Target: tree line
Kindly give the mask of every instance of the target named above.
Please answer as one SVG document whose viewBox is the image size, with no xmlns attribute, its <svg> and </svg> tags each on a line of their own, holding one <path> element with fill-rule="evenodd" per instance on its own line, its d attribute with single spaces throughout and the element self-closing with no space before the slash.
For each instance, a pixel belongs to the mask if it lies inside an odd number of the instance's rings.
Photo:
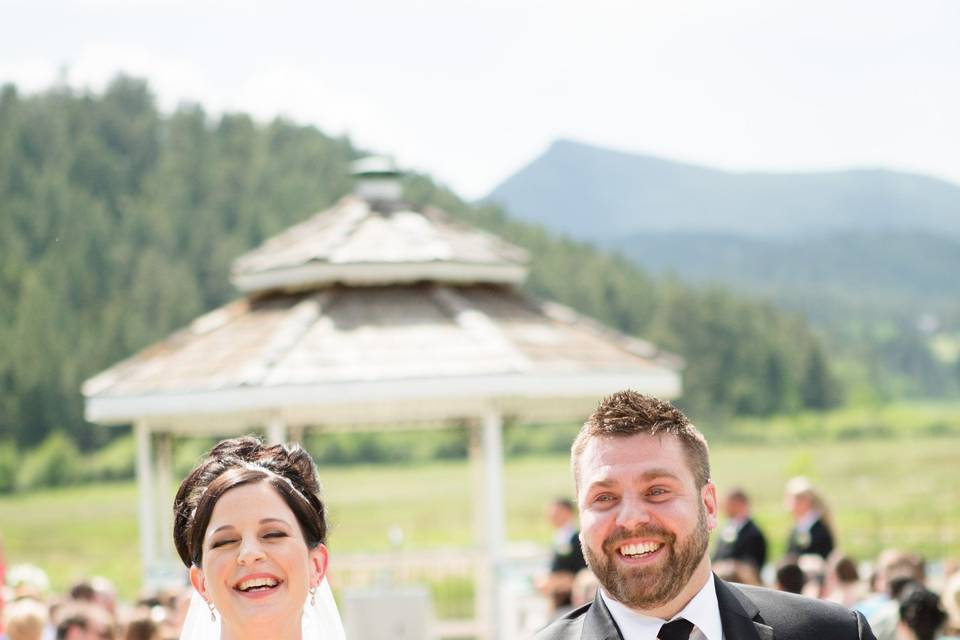
<svg viewBox="0 0 960 640">
<path fill-rule="evenodd" d="M 84 421 L 79 387 L 84 379 L 186 324 L 194 317 L 237 296 L 228 279 L 230 261 L 266 238 L 330 205 L 351 189 L 350 162 L 366 154 L 348 139 L 280 118 L 263 124 L 240 112 L 211 117 L 198 105 L 184 105 L 171 114 L 162 114 L 146 81 L 118 75 L 101 94 L 62 86 L 25 96 L 12 85 L 0 87 L 0 356 L 0 442 L 27 450 L 57 431 L 65 434 L 84 452 L 101 446 L 111 434 Z M 835 405 L 842 398 L 827 353 L 804 319 L 718 288 L 695 288 L 673 279 L 652 277 L 622 258 L 552 234 L 540 226 L 518 223 L 497 207 L 467 203 L 426 175 L 407 176 L 406 196 L 417 205 L 436 205 L 467 222 L 500 235 L 532 252 L 531 276 L 525 286 L 533 294 L 567 304 L 618 329 L 652 341 L 685 358 L 683 406 L 697 415 L 766 414 Z"/>
</svg>

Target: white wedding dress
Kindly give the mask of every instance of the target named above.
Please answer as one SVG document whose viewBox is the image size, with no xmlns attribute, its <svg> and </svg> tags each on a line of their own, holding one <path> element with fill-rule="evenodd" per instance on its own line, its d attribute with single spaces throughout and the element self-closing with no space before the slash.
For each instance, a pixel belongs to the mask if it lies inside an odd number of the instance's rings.
<svg viewBox="0 0 960 640">
<path fill-rule="evenodd" d="M 345 640 L 345 634 L 333 594 L 325 578 L 317 588 L 314 606 L 309 604 L 309 600 L 305 603 L 302 627 L 302 640 Z M 190 606 L 180 636 L 180 640 L 220 640 L 220 619 L 212 620 L 209 609 L 201 596 L 193 589 Z"/>
</svg>

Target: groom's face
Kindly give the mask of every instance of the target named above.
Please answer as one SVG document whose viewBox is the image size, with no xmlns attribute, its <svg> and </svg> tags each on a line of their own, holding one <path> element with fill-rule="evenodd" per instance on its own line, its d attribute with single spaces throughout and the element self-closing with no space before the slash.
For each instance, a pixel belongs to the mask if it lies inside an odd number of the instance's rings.
<svg viewBox="0 0 960 640">
<path fill-rule="evenodd" d="M 637 434 L 623 437 L 599 437 L 591 439 L 577 461 L 579 484 L 578 496 L 581 518 L 581 536 L 587 561 L 607 593 L 622 603 L 635 609 L 650 610 L 666 605 L 682 594 L 697 571 L 709 575 L 709 562 L 706 556 L 709 533 L 716 525 L 717 505 L 716 490 L 711 482 L 698 489 L 680 442 L 675 436 Z"/>
</svg>

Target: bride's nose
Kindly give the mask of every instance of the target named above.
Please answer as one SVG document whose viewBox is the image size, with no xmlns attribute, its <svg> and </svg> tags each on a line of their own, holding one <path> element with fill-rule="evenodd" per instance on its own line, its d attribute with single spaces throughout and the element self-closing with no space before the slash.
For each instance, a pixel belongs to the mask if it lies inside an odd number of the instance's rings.
<svg viewBox="0 0 960 640">
<path fill-rule="evenodd" d="M 255 538 L 242 540 L 239 550 L 237 560 L 239 564 L 244 565 L 253 563 L 263 558 L 264 554 L 263 550 L 258 539 Z"/>
</svg>

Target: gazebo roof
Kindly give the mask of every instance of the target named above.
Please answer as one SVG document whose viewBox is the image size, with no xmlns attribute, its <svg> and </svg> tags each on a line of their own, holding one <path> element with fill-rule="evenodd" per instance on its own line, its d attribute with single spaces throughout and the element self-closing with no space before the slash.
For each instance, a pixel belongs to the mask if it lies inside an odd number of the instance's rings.
<svg viewBox="0 0 960 640">
<path fill-rule="evenodd" d="M 353 287 L 338 285 L 307 292 L 277 294 L 240 299 L 198 318 L 190 326 L 84 383 L 88 420 L 110 423 L 152 418 L 165 424 L 174 419 L 191 424 L 207 421 L 214 414 L 252 422 L 258 417 L 280 414 L 290 424 L 435 419 L 468 415 L 480 405 L 494 403 L 501 411 L 533 417 L 569 414 L 561 399 L 578 400 L 577 413 L 593 405 L 598 396 L 629 385 L 669 398 L 679 394 L 678 360 L 642 341 L 624 336 L 559 305 L 537 301 L 508 286 L 487 284 L 466 286 L 424 283 L 409 285 Z"/>
<path fill-rule="evenodd" d="M 398 200 L 370 200 L 348 195 L 331 208 L 283 232 L 235 261 L 231 281 L 243 292 L 279 290 L 293 291 L 317 288 L 337 283 L 353 286 L 365 286 L 425 281 L 453 283 L 521 283 L 526 275 L 527 255 L 525 251 L 492 235 L 457 222 L 438 209 L 429 207 L 419 211 Z"/>
</svg>

